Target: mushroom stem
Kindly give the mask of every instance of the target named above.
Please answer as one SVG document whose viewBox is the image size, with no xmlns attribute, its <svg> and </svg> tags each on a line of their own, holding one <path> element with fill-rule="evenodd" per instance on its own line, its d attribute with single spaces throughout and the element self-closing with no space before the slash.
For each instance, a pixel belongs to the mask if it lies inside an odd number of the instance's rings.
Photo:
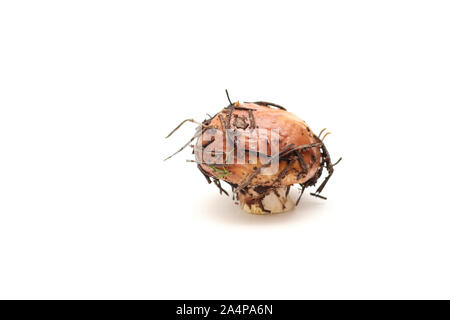
<svg viewBox="0 0 450 320">
<path fill-rule="evenodd" d="M 287 187 L 278 187 L 280 188 L 267 187 L 249 186 L 249 187 L 239 191 L 238 196 L 241 208 L 245 211 L 254 214 L 270 214 L 286 212 L 295 207 L 294 203 L 287 194 Z"/>
</svg>

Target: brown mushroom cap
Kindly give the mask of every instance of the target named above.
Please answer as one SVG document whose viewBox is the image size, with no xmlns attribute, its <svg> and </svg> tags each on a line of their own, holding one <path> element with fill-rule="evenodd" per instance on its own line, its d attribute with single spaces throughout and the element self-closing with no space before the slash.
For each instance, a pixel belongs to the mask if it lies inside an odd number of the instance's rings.
<svg viewBox="0 0 450 320">
<path fill-rule="evenodd" d="M 197 141 L 195 149 L 195 156 L 201 167 L 207 174 L 235 185 L 239 185 L 251 174 L 263 164 L 263 158 L 257 157 L 257 163 L 250 163 L 250 153 L 244 151 L 251 149 L 250 146 L 256 144 L 260 147 L 267 143 L 266 159 L 272 156 L 271 147 L 278 151 L 291 145 L 289 149 L 318 142 L 311 130 L 305 122 L 293 114 L 285 110 L 272 108 L 253 103 L 237 103 L 224 109 L 216 115 L 209 122 L 208 127 L 213 130 L 207 130 Z M 294 152 L 283 155 L 283 159 L 280 159 L 278 170 L 269 174 L 258 173 L 251 181 L 249 185 L 269 186 L 278 187 L 304 183 L 314 177 L 321 165 L 321 153 L 319 147 L 313 147 L 300 152 L 307 170 L 302 169 L 300 161 Z M 223 133 L 228 128 L 237 135 L 237 151 L 233 149 L 232 144 Z M 271 145 L 277 141 L 272 140 L 272 134 L 260 136 L 262 132 L 254 129 L 278 130 L 279 145 Z M 230 150 L 242 163 L 221 164 L 226 163 L 225 158 L 230 155 L 224 153 Z M 212 150 L 222 150 L 223 154 L 219 157 Z M 284 158 L 291 158 L 291 161 Z"/>
</svg>

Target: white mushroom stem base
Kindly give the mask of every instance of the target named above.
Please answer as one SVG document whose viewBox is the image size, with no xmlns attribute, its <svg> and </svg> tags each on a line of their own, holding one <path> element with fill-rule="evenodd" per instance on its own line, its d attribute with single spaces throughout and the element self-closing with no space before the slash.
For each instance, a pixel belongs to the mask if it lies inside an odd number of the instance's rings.
<svg viewBox="0 0 450 320">
<path fill-rule="evenodd" d="M 247 189 L 239 192 L 238 197 L 241 208 L 245 211 L 254 214 L 261 214 L 259 215 L 287 212 L 295 207 L 294 203 L 287 194 L 287 187 L 273 188 L 266 189 L 263 193 L 256 187 L 250 187 Z"/>
</svg>

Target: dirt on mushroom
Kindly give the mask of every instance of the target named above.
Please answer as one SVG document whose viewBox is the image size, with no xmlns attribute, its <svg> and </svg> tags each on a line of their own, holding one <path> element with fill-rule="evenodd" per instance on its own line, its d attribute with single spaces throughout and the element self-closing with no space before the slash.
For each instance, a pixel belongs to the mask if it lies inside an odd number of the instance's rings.
<svg viewBox="0 0 450 320">
<path fill-rule="evenodd" d="M 198 123 L 195 134 L 186 144 L 166 160 L 189 146 L 193 148 L 195 159 L 187 161 L 197 163 L 197 167 L 209 183 L 213 182 L 219 189 L 220 193 L 229 194 L 222 186 L 221 181 L 231 185 L 233 198 L 238 200 L 242 209 L 253 214 L 267 214 L 289 211 L 298 204 L 306 188 L 316 185 L 325 168 L 328 174 L 312 195 L 324 199 L 321 193 L 328 182 L 334 171 L 330 155 L 323 142 L 322 133 L 326 132 L 326 128 L 316 135 L 305 122 L 278 104 L 263 101 L 251 102 L 232 102 L 226 90 L 229 104 L 215 115 L 200 123 L 192 119 L 187 119 L 180 123 L 167 137 L 171 135 L 186 122 Z M 290 186 L 297 184 L 301 187 L 301 192 L 295 203 L 289 197 Z M 191 144 L 196 139 L 195 143 Z"/>
</svg>

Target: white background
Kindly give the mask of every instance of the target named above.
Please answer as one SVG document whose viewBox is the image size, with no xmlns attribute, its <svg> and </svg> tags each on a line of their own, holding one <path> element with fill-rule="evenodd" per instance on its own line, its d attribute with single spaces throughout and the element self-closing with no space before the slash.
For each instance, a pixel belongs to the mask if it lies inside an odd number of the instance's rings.
<svg viewBox="0 0 450 320">
<path fill-rule="evenodd" d="M 0 6 L 0 298 L 193 298 L 290 298 L 450 298 L 448 128 L 450 93 L 450 3 L 441 1 L 91 1 L 4 1 Z M 316 133 L 325 127 L 333 133 L 325 139 L 333 160 L 344 157 L 323 193 L 330 199 L 326 202 L 306 195 L 296 211 L 276 216 L 254 216 L 241 212 L 232 201 L 206 182 L 193 164 L 184 161 L 192 157 L 188 150 L 167 162 L 161 160 L 181 146 L 194 132 L 194 124 L 188 124 L 167 141 L 163 137 L 183 119 L 191 117 L 201 120 L 226 106 L 225 87 L 235 101 L 267 100 L 279 103 L 308 122 Z"/>
</svg>

